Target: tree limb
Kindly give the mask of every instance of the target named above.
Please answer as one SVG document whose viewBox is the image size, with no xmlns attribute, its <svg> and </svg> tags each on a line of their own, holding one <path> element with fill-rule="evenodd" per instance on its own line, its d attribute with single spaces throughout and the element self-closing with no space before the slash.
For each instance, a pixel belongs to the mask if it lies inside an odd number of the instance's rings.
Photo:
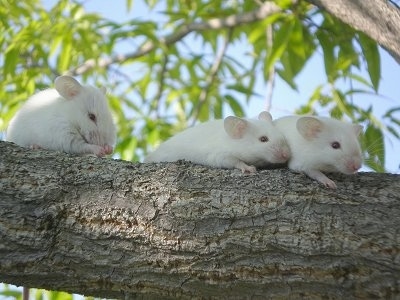
<svg viewBox="0 0 400 300">
<path fill-rule="evenodd" d="M 259 171 L 255 176 L 246 176 L 235 170 L 219 170 L 185 163 L 143 164 L 91 157 L 76 157 L 61 153 L 25 149 L 0 141 L 0 282 L 72 292 L 103 297 L 131 299 L 135 297 L 172 298 L 276 298 L 350 299 L 359 298 L 395 298 L 399 296 L 400 260 L 399 234 L 400 222 L 400 175 L 365 173 L 352 176 L 337 175 L 335 179 L 340 187 L 334 191 L 325 189 L 303 175 L 291 173 L 285 169 Z"/>
<path fill-rule="evenodd" d="M 208 30 L 217 30 L 236 27 L 241 25 L 256 22 L 264 19 L 283 10 L 281 8 L 272 2 L 267 1 L 257 9 L 250 12 L 237 15 L 232 15 L 225 18 L 216 18 L 201 22 L 197 22 L 183 25 L 171 34 L 163 38 L 157 43 L 153 41 L 147 41 L 136 51 L 124 55 L 120 54 L 109 58 L 91 59 L 76 68 L 69 71 L 67 75 L 76 76 L 84 73 L 97 66 L 102 68 L 106 68 L 110 65 L 116 63 L 120 63 L 143 56 L 156 49 L 161 44 L 168 46 L 179 41 L 192 32 L 196 32 Z"/>
<path fill-rule="evenodd" d="M 345 23 L 358 30 L 364 33 L 374 40 L 390 53 L 393 58 L 400 64 L 400 10 L 386 0 L 376 0 L 372 1 L 358 0 L 338 0 L 334 1 L 328 0 L 305 0 L 328 12 Z"/>
</svg>

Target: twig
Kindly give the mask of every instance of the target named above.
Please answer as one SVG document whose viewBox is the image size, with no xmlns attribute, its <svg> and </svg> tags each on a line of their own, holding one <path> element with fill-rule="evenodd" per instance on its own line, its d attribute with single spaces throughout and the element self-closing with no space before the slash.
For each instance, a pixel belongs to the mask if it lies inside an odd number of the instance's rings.
<svg viewBox="0 0 400 300">
<path fill-rule="evenodd" d="M 268 79 L 266 89 L 265 106 L 265 110 L 268 111 L 270 110 L 272 102 L 273 93 L 275 82 L 275 76 L 276 72 L 274 64 L 268 71 Z M 272 35 L 273 35 L 272 25 L 268 25 L 266 29 L 266 38 L 267 48 L 272 49 L 273 39 Z"/>
<path fill-rule="evenodd" d="M 223 45 L 218 55 L 216 56 L 214 61 L 211 67 L 210 72 L 206 79 L 206 83 L 204 88 L 201 91 L 199 98 L 199 102 L 197 106 L 195 116 L 192 122 L 192 126 L 195 124 L 200 114 L 201 109 L 202 107 L 206 102 L 211 88 L 214 82 L 215 82 L 216 76 L 221 65 L 229 44 L 232 34 L 233 29 L 230 29 L 228 35 L 225 40 Z"/>
<path fill-rule="evenodd" d="M 152 101 L 152 106 L 153 104 L 156 110 L 156 114 L 157 118 L 160 118 L 159 105 L 164 90 L 165 74 L 167 70 L 167 66 L 169 59 L 169 58 L 168 54 L 164 54 L 164 59 L 162 63 L 161 68 L 159 75 L 158 84 L 157 94 L 155 96 L 154 101 Z"/>
<path fill-rule="evenodd" d="M 157 48 L 158 48 L 159 43 L 163 44 L 167 46 L 173 44 L 182 39 L 191 32 L 209 30 L 217 30 L 225 28 L 231 28 L 250 23 L 262 20 L 271 15 L 283 11 L 280 7 L 273 3 L 268 1 L 257 9 L 250 12 L 237 15 L 231 15 L 225 18 L 216 18 L 203 22 L 196 22 L 182 26 L 175 32 L 163 38 L 160 38 L 158 43 L 151 41 L 146 42 L 136 51 L 126 54 L 121 54 L 108 58 L 94 59 L 90 59 L 81 65 L 67 72 L 68 75 L 74 76 L 82 74 L 97 66 L 101 68 L 105 68 L 114 63 L 121 63 L 131 59 L 134 59 L 145 55 Z"/>
</svg>

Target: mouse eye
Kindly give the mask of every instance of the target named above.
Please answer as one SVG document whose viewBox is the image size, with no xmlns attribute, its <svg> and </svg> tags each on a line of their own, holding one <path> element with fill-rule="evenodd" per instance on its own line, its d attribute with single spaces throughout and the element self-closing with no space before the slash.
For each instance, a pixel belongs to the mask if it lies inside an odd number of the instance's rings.
<svg viewBox="0 0 400 300">
<path fill-rule="evenodd" d="M 88 115 L 89 119 L 93 121 L 94 122 L 96 122 L 96 115 L 92 113 L 88 113 Z"/>
<path fill-rule="evenodd" d="M 334 149 L 340 149 L 341 147 L 340 143 L 336 141 L 331 143 L 331 147 Z"/>
<path fill-rule="evenodd" d="M 264 143 L 269 141 L 268 137 L 266 136 L 261 136 L 259 139 L 260 142 Z"/>
</svg>

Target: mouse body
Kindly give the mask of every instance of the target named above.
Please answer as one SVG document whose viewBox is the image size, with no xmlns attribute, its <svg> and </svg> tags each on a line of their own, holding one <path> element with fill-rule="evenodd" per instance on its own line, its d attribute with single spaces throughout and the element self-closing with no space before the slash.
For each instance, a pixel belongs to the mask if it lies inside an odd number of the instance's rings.
<svg viewBox="0 0 400 300">
<path fill-rule="evenodd" d="M 362 153 L 358 138 L 363 129 L 361 125 L 349 123 L 326 117 L 304 116 L 287 116 L 275 120 L 274 124 L 284 135 L 288 143 L 291 150 L 291 156 L 288 162 L 289 168 L 295 171 L 304 173 L 329 188 L 336 188 L 336 183 L 321 172 L 338 172 L 346 174 L 354 174 L 362 167 Z"/>
<path fill-rule="evenodd" d="M 105 89 L 82 85 L 71 76 L 60 76 L 55 79 L 55 89 L 47 89 L 39 92 L 28 99 L 10 121 L 6 134 L 6 140 L 24 147 L 37 148 L 80 154 L 93 154 L 101 157 L 107 154 L 111 154 L 116 140 L 116 131 L 105 95 Z"/>
<path fill-rule="evenodd" d="M 145 162 L 171 162 L 179 160 L 187 160 L 199 164 L 220 168 L 236 168 L 242 170 L 243 173 L 254 173 L 257 167 L 264 167 L 270 164 L 283 163 L 289 159 L 290 155 L 290 151 L 284 137 L 273 125 L 271 115 L 267 112 L 261 112 L 257 120 L 240 118 L 232 116 L 227 117 L 223 120 L 213 120 L 188 128 L 172 137 L 168 140 L 164 142 L 153 152 L 146 157 Z"/>
</svg>

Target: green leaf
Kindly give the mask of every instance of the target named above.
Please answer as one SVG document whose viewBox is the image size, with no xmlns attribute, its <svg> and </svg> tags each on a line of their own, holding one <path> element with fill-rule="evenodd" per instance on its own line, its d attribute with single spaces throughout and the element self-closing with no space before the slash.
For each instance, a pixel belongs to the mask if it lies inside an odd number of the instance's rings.
<svg viewBox="0 0 400 300">
<path fill-rule="evenodd" d="M 400 135 L 398 131 L 391 126 L 387 126 L 387 130 L 394 136 L 398 139 L 400 139 Z"/>
<path fill-rule="evenodd" d="M 225 88 L 229 89 L 234 90 L 241 93 L 245 94 L 247 96 L 254 95 L 252 96 L 257 96 L 261 97 L 262 95 L 259 94 L 254 91 L 253 90 L 250 86 L 250 88 L 243 85 L 244 84 L 237 83 L 235 84 L 229 85 Z"/>
<path fill-rule="evenodd" d="M 366 152 L 367 156 L 365 159 L 365 164 L 372 169 L 377 172 L 385 172 L 384 164 L 385 166 L 385 150 L 383 134 L 382 130 L 376 127 L 371 124 L 369 124 L 366 129 L 362 139 L 364 149 Z"/>
<path fill-rule="evenodd" d="M 22 297 L 22 292 L 18 291 L 6 290 L 8 291 L 2 291 L 1 290 L 0 295 L 7 297 L 11 297 L 15 299 L 21 299 Z"/>
<path fill-rule="evenodd" d="M 353 108 L 346 102 L 346 98 L 345 97 L 341 91 L 336 89 L 332 89 L 332 98 L 336 104 L 335 110 L 338 110 L 348 116 L 352 116 L 352 114 Z M 338 112 L 335 114 L 339 114 Z"/>
<path fill-rule="evenodd" d="M 13 47 L 11 47 L 6 51 L 5 56 L 5 58 L 3 70 L 4 77 L 6 77 L 8 74 L 13 75 L 15 72 L 16 67 L 18 62 L 19 56 L 19 51 Z"/>
<path fill-rule="evenodd" d="M 235 116 L 239 117 L 243 117 L 245 114 L 242 106 L 241 106 L 239 101 L 233 96 L 229 94 L 226 94 L 224 97 L 231 110 L 232 110 Z"/>
<path fill-rule="evenodd" d="M 381 77 L 381 71 L 380 56 L 377 43 L 362 33 L 358 33 L 358 40 L 360 44 L 363 54 L 367 64 L 367 69 L 373 86 L 375 91 L 377 92 L 379 88 L 379 85 Z"/>
<path fill-rule="evenodd" d="M 61 52 L 58 57 L 58 66 L 57 64 L 58 70 L 60 70 L 62 72 L 66 70 L 70 67 L 71 57 L 72 45 L 72 41 L 70 38 L 66 37 L 63 42 L 63 48 L 62 46 Z"/>
<path fill-rule="evenodd" d="M 281 57 L 287 47 L 293 28 L 295 23 L 291 17 L 284 22 L 280 25 L 279 29 L 274 32 L 272 48 L 270 50 L 267 55 L 267 60 L 266 60 L 264 69 L 266 73 L 265 72 L 265 77 L 268 78 L 268 74 L 271 69 L 274 65 Z"/>
<path fill-rule="evenodd" d="M 323 52 L 325 71 L 326 74 L 329 82 L 333 82 L 336 77 L 336 72 L 337 74 L 335 67 L 336 62 L 336 58 L 334 54 L 334 44 L 332 43 L 331 36 L 324 31 L 323 30 L 319 30 L 316 34 L 322 48 Z"/>
<path fill-rule="evenodd" d="M 127 11 L 130 11 L 132 9 L 133 1 L 134 0 L 126 0 L 126 5 Z"/>
</svg>

